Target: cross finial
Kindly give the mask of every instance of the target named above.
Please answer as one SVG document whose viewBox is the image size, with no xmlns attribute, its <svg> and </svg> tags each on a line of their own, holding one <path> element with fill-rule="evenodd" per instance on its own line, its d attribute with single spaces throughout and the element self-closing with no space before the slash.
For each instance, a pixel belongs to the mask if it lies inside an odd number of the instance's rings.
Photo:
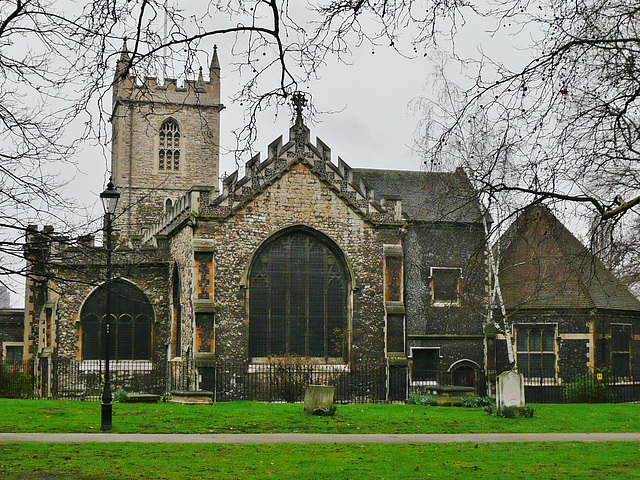
<svg viewBox="0 0 640 480">
<path fill-rule="evenodd" d="M 300 92 L 294 92 L 292 96 L 291 102 L 296 112 L 296 124 L 302 121 L 302 109 L 306 106 L 308 102 L 304 94 Z"/>
</svg>

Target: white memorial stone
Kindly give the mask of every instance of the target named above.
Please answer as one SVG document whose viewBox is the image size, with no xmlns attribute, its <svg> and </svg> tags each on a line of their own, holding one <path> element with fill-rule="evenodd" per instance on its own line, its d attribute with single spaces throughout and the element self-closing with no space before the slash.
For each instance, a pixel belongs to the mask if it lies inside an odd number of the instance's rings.
<svg viewBox="0 0 640 480">
<path fill-rule="evenodd" d="M 499 375 L 497 381 L 497 396 L 496 400 L 498 409 L 506 406 L 511 407 L 524 407 L 525 403 L 524 384 L 524 378 L 522 374 L 519 374 L 513 371 L 508 371 Z"/>
</svg>

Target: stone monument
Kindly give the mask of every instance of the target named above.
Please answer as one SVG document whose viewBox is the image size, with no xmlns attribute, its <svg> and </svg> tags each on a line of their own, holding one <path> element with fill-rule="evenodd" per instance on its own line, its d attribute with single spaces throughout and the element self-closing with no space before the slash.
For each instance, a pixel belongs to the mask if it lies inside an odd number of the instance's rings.
<svg viewBox="0 0 640 480">
<path fill-rule="evenodd" d="M 522 374 L 519 374 L 514 371 L 508 371 L 500 374 L 497 379 L 497 390 L 496 401 L 498 409 L 505 407 L 521 408 L 525 405 L 524 382 L 524 378 Z"/>
</svg>

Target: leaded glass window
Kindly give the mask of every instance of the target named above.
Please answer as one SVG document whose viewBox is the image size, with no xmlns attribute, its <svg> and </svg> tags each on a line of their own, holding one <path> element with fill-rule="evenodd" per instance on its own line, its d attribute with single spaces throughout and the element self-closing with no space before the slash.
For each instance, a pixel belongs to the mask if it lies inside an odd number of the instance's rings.
<svg viewBox="0 0 640 480">
<path fill-rule="evenodd" d="M 115 360 L 147 360 L 151 358 L 152 320 L 154 316 L 153 309 L 146 295 L 136 286 L 122 279 L 111 280 L 108 285 L 111 290 L 110 357 Z M 100 359 L 104 357 L 103 345 L 106 328 L 105 315 L 107 284 L 103 284 L 88 296 L 81 312 L 82 334 L 82 356 L 84 360 Z"/>
<path fill-rule="evenodd" d="M 556 357 L 555 348 L 555 326 L 543 326 L 529 325 L 529 326 L 517 326 L 517 364 L 520 371 L 526 377 L 532 377 L 555 378 Z"/>
<path fill-rule="evenodd" d="M 252 357 L 295 355 L 314 357 L 346 358 L 348 338 L 347 329 L 347 310 L 348 280 L 346 267 L 336 247 L 305 231 L 295 231 L 278 237 L 269 243 L 258 254 L 251 269 L 249 300 L 249 350 Z"/>
<path fill-rule="evenodd" d="M 631 325 L 625 325 L 613 324 L 611 327 L 611 364 L 614 375 L 626 377 L 630 376 L 630 356 Z"/>
<path fill-rule="evenodd" d="M 411 377 L 413 382 L 430 382 L 435 383 L 437 380 L 437 376 L 440 360 L 440 348 L 411 348 L 412 359 L 411 370 Z"/>
<path fill-rule="evenodd" d="M 167 119 L 161 126 L 159 134 L 159 148 L 158 169 L 161 171 L 179 171 L 180 167 L 180 132 L 179 127 L 176 121 L 172 119 Z"/>
<path fill-rule="evenodd" d="M 431 283 L 432 303 L 434 306 L 453 305 L 459 305 L 459 300 L 460 280 L 461 270 L 458 268 L 431 268 Z"/>
</svg>

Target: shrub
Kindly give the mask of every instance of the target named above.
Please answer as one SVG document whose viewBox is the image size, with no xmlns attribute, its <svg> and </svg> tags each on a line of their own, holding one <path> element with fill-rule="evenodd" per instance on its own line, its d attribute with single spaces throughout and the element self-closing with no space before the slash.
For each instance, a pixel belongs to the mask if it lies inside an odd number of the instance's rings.
<svg viewBox="0 0 640 480">
<path fill-rule="evenodd" d="M 610 384 L 611 375 L 609 371 L 605 370 L 597 370 L 594 372 L 576 375 L 573 382 L 565 384 L 563 388 L 564 390 L 565 399 L 570 402 L 581 403 L 604 403 L 612 401 L 614 397 L 614 393 L 611 389 Z"/>
<path fill-rule="evenodd" d="M 0 397 L 11 398 L 28 398 L 33 392 L 33 380 L 31 375 L 25 372 L 25 370 L 22 364 L 16 365 L 0 365 Z"/>
<path fill-rule="evenodd" d="M 436 400 L 433 396 L 429 395 L 422 395 L 415 392 L 412 392 L 407 399 L 407 403 L 410 404 L 418 405 L 433 406 L 437 404 Z"/>
<path fill-rule="evenodd" d="M 496 406 L 493 404 L 489 405 L 487 405 L 483 407 L 484 411 L 489 415 L 491 415 L 495 416 L 496 414 Z"/>
<path fill-rule="evenodd" d="M 515 418 L 516 416 L 516 412 L 514 408 L 509 406 L 505 406 L 497 410 L 496 414 L 500 417 L 507 418 Z"/>
<path fill-rule="evenodd" d="M 127 393 L 124 389 L 120 388 L 118 388 L 113 395 L 113 402 L 116 403 L 125 403 L 127 399 Z"/>
<path fill-rule="evenodd" d="M 466 397 L 462 398 L 462 406 L 470 408 L 486 407 L 495 403 L 493 399 L 488 396 L 484 397 L 478 396 L 474 396 L 472 397 Z"/>
<path fill-rule="evenodd" d="M 489 415 L 504 418 L 517 418 L 515 417 L 532 418 L 534 415 L 535 410 L 532 406 L 518 407 L 505 406 L 501 408 L 497 408 L 495 404 L 490 404 L 483 407 L 485 412 Z"/>
<path fill-rule="evenodd" d="M 337 410 L 337 409 L 336 405 L 331 405 L 325 408 L 318 408 L 313 411 L 313 415 L 324 416 L 334 416 Z"/>
<path fill-rule="evenodd" d="M 308 358 L 288 355 L 284 357 L 272 359 L 271 363 L 273 375 L 273 384 L 279 397 L 289 403 L 293 403 L 300 400 L 303 396 L 306 387 L 312 383 L 314 366 L 318 363 Z"/>
</svg>

